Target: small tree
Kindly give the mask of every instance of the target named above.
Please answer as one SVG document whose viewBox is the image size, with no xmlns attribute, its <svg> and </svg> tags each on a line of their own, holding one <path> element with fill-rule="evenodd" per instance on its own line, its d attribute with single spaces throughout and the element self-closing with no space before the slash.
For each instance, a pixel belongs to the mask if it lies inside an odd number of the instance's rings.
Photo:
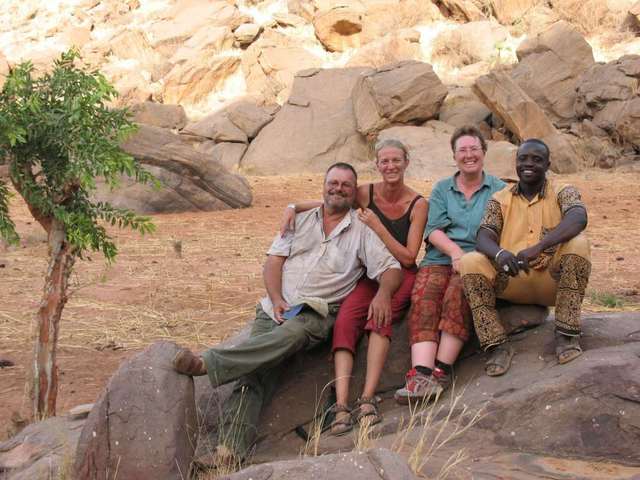
<svg viewBox="0 0 640 480">
<path fill-rule="evenodd" d="M 106 203 L 93 201 L 91 194 L 96 188 L 95 177 L 103 177 L 112 188 L 117 186 L 119 175 L 125 174 L 142 182 L 156 182 L 133 158 L 122 151 L 119 144 L 136 129 L 125 109 L 108 108 L 107 104 L 118 94 L 101 73 L 79 66 L 78 51 L 70 50 L 55 61 L 51 72 L 36 77 L 29 61 L 10 70 L 0 95 L 0 157 L 8 161 L 10 178 L 15 190 L 21 195 L 34 218 L 47 231 L 49 260 L 45 276 L 42 300 L 38 308 L 32 393 L 34 413 L 38 419 L 55 415 L 57 391 L 56 351 L 61 314 L 67 300 L 69 276 L 76 260 L 89 251 L 101 251 L 108 263 L 116 257 L 117 248 L 103 226 L 105 222 L 122 228 L 128 227 L 143 233 L 153 232 L 154 227 L 149 218 L 140 216 L 126 209 L 117 209 Z M 9 191 L 7 185 L 0 181 L 0 233 L 10 244 L 19 241 L 15 226 L 9 216 Z"/>
</svg>

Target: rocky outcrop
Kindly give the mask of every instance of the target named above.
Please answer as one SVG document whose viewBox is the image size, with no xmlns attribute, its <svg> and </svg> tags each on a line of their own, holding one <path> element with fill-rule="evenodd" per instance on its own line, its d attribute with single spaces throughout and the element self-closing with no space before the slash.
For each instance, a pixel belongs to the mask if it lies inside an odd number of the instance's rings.
<svg viewBox="0 0 640 480">
<path fill-rule="evenodd" d="M 344 161 L 356 164 L 366 161 L 369 157 L 369 148 L 363 136 L 357 132 L 351 94 L 356 83 L 362 74 L 370 73 L 371 69 L 357 68 L 342 69 L 308 70 L 299 73 L 295 78 L 291 94 L 288 100 L 276 115 L 273 121 L 265 126 L 251 143 L 241 162 L 242 172 L 264 175 L 270 175 L 283 173 L 322 172 L 331 164 L 338 161 Z"/>
<path fill-rule="evenodd" d="M 438 119 L 443 122 L 456 127 L 460 127 L 464 125 L 473 125 L 479 127 L 481 123 L 486 121 L 491 115 L 491 110 L 488 109 L 473 92 L 470 88 L 460 87 L 455 87 L 450 89 L 447 96 L 444 100 L 440 110 Z"/>
<path fill-rule="evenodd" d="M 498 47 L 505 44 L 510 37 L 508 30 L 497 22 L 485 20 L 466 23 L 451 29 L 445 30 L 439 34 L 434 43 L 434 56 L 443 62 L 457 66 L 468 65 L 483 61 L 488 62 L 497 59 L 499 52 Z"/>
<path fill-rule="evenodd" d="M 174 372 L 171 363 L 178 346 L 168 342 L 157 342 L 123 364 L 112 378 L 87 419 L 79 440 L 74 468 L 74 479 L 110 479 L 113 471 L 121 478 L 135 478 L 174 479 L 188 476 L 195 446 L 197 428 L 192 378 Z"/>
<path fill-rule="evenodd" d="M 446 15 L 463 21 L 476 21 L 485 19 L 485 16 L 474 0 L 441 0 L 439 3 L 446 13 Z"/>
<path fill-rule="evenodd" d="M 520 21 L 535 7 L 543 3 L 541 0 L 490 0 L 489 4 L 493 14 L 499 22 L 505 25 L 510 25 Z"/>
<path fill-rule="evenodd" d="M 68 478 L 70 473 L 69 467 L 73 460 L 75 451 L 85 419 L 61 416 L 51 418 L 44 421 L 31 424 L 26 427 L 19 433 L 10 439 L 0 443 L 0 477 L 4 480 L 43 480 L 53 478 Z"/>
<path fill-rule="evenodd" d="M 640 144 L 640 128 L 638 124 L 640 101 L 638 90 L 640 83 L 640 55 L 628 55 L 607 64 L 598 64 L 593 66 L 582 75 L 577 90 L 576 111 L 580 119 L 590 121 L 607 135 L 614 139 L 618 145 L 636 147 Z"/>
<path fill-rule="evenodd" d="M 353 106 L 357 124 L 357 130 L 364 135 L 371 136 L 393 124 L 421 123 L 433 118 L 437 115 L 441 104 L 447 94 L 447 89 L 433 71 L 431 65 L 421 62 L 413 62 L 409 61 L 390 65 L 362 75 L 359 79 L 353 91 Z"/>
<path fill-rule="evenodd" d="M 143 103 L 132 106 L 133 120 L 137 123 L 170 129 L 181 129 L 187 124 L 187 118 L 184 109 L 181 105 L 171 105 L 152 102 L 143 102 Z"/>
<path fill-rule="evenodd" d="M 579 166 L 577 153 L 569 139 L 563 134 L 557 131 L 542 109 L 505 73 L 499 72 L 492 73 L 478 78 L 473 89 L 492 112 L 501 118 L 507 128 L 521 140 L 532 138 L 539 138 L 546 142 L 551 152 L 551 170 L 560 173 L 576 172 Z"/>
<path fill-rule="evenodd" d="M 569 126 L 575 115 L 574 106 L 579 77 L 594 64 L 592 49 L 581 34 L 571 25 L 562 21 L 554 24 L 549 28 L 534 37 L 528 38 L 517 48 L 519 62 L 512 72 L 512 78 L 543 110 L 555 126 Z"/>
<path fill-rule="evenodd" d="M 419 38 L 419 32 L 412 30 L 405 30 L 399 33 L 391 33 L 380 39 L 373 41 L 362 47 L 349 59 L 346 66 L 353 67 L 362 66 L 366 67 L 381 68 L 387 65 L 409 60 L 420 60 L 421 56 Z"/>
<path fill-rule="evenodd" d="M 199 137 L 189 137 L 185 135 L 176 135 L 169 130 L 142 124 L 139 131 L 123 145 L 123 149 L 142 163 L 162 184 L 162 189 L 155 189 L 151 186 L 138 184 L 126 178 L 122 179 L 122 186 L 112 192 L 104 186 L 100 188 L 97 197 L 101 200 L 106 200 L 120 208 L 129 208 L 142 213 L 171 212 L 201 210 L 206 211 L 245 207 L 251 205 L 252 197 L 250 188 L 245 178 L 230 173 L 208 155 L 195 147 L 205 139 Z"/>
<path fill-rule="evenodd" d="M 289 38 L 271 30 L 264 34 L 255 42 L 250 45 L 242 56 L 242 70 L 245 78 L 247 93 L 251 95 L 258 95 L 264 98 L 267 103 L 273 103 L 277 101 L 282 103 L 288 98 L 295 75 L 298 71 L 321 66 L 323 60 Z"/>
</svg>

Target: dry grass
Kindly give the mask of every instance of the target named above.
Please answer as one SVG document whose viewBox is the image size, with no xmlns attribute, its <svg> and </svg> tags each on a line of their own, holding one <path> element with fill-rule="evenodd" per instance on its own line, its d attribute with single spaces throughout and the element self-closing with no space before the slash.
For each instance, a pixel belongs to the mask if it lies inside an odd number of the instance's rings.
<svg viewBox="0 0 640 480">
<path fill-rule="evenodd" d="M 440 401 L 441 397 L 437 394 L 431 405 L 426 401 L 418 402 L 409 405 L 409 415 L 406 425 L 401 424 L 393 445 L 393 450 L 408 455 L 408 463 L 414 473 L 420 475 L 427 464 L 433 456 L 483 418 L 484 414 L 484 406 L 473 411 L 466 405 L 461 405 L 464 390 L 460 393 L 456 393 L 454 384 L 446 401 Z M 466 454 L 463 450 L 459 450 L 450 456 L 441 468 L 437 478 L 444 479 L 454 470 L 457 465 L 466 459 Z"/>
<path fill-rule="evenodd" d="M 558 18 L 566 21 L 572 24 L 583 34 L 589 36 L 600 34 L 610 31 L 617 31 L 624 23 L 627 16 L 626 10 L 614 11 L 609 8 L 606 1 L 600 0 L 564 0 L 554 5 L 553 9 Z"/>
</svg>

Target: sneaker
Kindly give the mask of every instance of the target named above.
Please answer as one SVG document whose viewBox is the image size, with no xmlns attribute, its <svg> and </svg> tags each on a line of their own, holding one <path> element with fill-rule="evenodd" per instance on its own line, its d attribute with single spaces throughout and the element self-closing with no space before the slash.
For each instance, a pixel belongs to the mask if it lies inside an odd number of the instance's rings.
<svg viewBox="0 0 640 480">
<path fill-rule="evenodd" d="M 441 368 L 435 367 L 432 376 L 442 388 L 442 391 L 445 391 L 449 389 L 452 383 L 452 375 L 448 374 L 443 370 Z"/>
<path fill-rule="evenodd" d="M 394 397 L 396 401 L 401 404 L 408 404 L 411 400 L 418 401 L 429 401 L 441 393 L 444 389 L 437 379 L 432 375 L 427 376 L 419 372 L 415 369 L 411 369 L 406 375 L 406 382 L 405 387 L 396 391 Z"/>
</svg>

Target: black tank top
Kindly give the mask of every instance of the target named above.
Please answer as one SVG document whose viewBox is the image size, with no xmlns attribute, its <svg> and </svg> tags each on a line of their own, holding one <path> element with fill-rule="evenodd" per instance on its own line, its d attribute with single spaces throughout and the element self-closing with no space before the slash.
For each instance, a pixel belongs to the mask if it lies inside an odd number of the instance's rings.
<svg viewBox="0 0 640 480">
<path fill-rule="evenodd" d="M 374 193 L 373 191 L 374 185 L 370 184 L 369 194 L 370 198 L 368 208 L 372 210 L 380 219 L 382 223 L 385 227 L 398 242 L 404 246 L 407 246 L 408 236 L 410 225 L 410 218 L 413 207 L 418 199 L 423 198 L 421 195 L 417 195 L 412 201 L 406 213 L 397 219 L 391 219 L 387 218 L 374 202 Z"/>
</svg>

